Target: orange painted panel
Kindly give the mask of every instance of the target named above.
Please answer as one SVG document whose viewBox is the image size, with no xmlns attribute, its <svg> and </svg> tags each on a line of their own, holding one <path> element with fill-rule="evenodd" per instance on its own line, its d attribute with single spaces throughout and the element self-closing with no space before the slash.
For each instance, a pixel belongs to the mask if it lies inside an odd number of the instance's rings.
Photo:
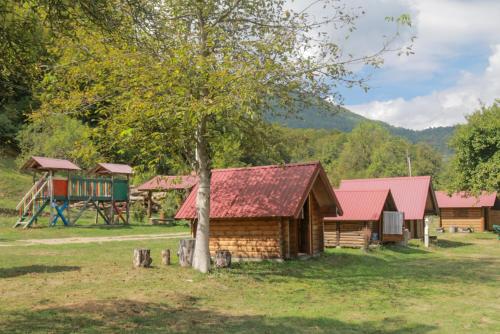
<svg viewBox="0 0 500 334">
<path fill-rule="evenodd" d="M 53 183 L 54 196 L 62 196 L 67 197 L 68 193 L 67 189 L 68 181 L 63 179 L 55 179 L 54 178 Z"/>
</svg>

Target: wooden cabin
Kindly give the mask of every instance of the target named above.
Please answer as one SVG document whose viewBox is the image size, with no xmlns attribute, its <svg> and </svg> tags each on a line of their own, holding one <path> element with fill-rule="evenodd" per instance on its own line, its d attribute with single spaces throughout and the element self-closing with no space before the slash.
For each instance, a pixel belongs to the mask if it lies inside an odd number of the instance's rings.
<svg viewBox="0 0 500 334">
<path fill-rule="evenodd" d="M 365 232 L 369 237 L 368 243 L 381 242 L 395 242 L 403 240 L 403 213 L 398 211 L 395 202 L 389 189 L 384 190 L 372 190 L 368 191 L 350 190 L 335 190 L 334 192 L 344 213 L 335 217 L 324 217 L 324 224 L 325 246 L 330 247 L 342 246 L 349 247 L 363 247 L 365 244 Z"/>
<path fill-rule="evenodd" d="M 440 226 L 446 229 L 453 226 L 460 228 L 471 228 L 477 232 L 482 232 L 486 230 L 492 230 L 494 224 L 500 224 L 500 205 L 497 197 L 497 193 L 487 193 L 485 192 L 478 196 L 470 196 L 463 192 L 455 193 L 450 196 L 445 192 L 440 191 L 436 191 L 436 196 L 440 212 Z"/>
<path fill-rule="evenodd" d="M 397 208 L 404 213 L 404 220 L 405 228 L 409 230 L 411 238 L 423 238 L 424 234 L 424 222 L 425 216 L 437 215 L 439 210 L 433 189 L 430 176 L 418 176 L 414 177 L 402 177 L 380 178 L 364 179 L 342 180 L 339 189 L 342 190 L 381 190 L 390 189 L 392 195 Z"/>
<path fill-rule="evenodd" d="M 315 255 L 321 253 L 324 248 L 323 219 L 326 216 L 335 216 L 337 212 L 342 212 L 339 206 L 324 170 L 319 162 L 310 163 L 241 168 L 218 169 L 212 171 L 210 215 L 210 250 L 212 257 L 217 250 L 229 250 L 234 259 L 283 259 L 294 258 L 300 255 Z M 176 219 L 191 220 L 192 236 L 196 237 L 197 217 L 195 205 L 198 184 L 190 194 L 176 215 Z"/>
</svg>

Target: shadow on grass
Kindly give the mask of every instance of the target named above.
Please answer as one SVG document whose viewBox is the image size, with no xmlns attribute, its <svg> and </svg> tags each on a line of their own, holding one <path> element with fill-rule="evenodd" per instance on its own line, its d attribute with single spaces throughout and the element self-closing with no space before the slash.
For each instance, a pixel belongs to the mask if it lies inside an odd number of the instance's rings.
<svg viewBox="0 0 500 334">
<path fill-rule="evenodd" d="M 385 248 L 396 253 L 407 254 L 425 254 L 430 252 L 428 251 L 414 247 L 406 247 L 395 245 L 387 245 L 383 247 Z"/>
<path fill-rule="evenodd" d="M 29 274 L 38 273 L 54 273 L 70 271 L 76 271 L 81 269 L 77 266 L 57 266 L 35 265 L 30 266 L 25 266 L 9 268 L 0 268 L 0 278 L 9 278 L 16 277 Z"/>
<path fill-rule="evenodd" d="M 379 321 L 346 322 L 335 319 L 333 314 L 331 318 L 321 317 L 314 318 L 297 316 L 283 317 L 273 317 L 262 315 L 234 315 L 197 308 L 196 301 L 188 298 L 187 302 L 178 302 L 173 305 L 162 303 L 147 303 L 124 299 L 118 300 L 108 300 L 87 302 L 82 304 L 74 304 L 63 307 L 41 308 L 34 310 L 24 310 L 5 314 L 6 321 L 0 322 L 0 332 L 7 333 L 17 332 L 30 333 L 72 333 L 76 332 L 103 333 L 287 333 L 372 333 L 403 334 L 407 333 L 424 334 L 438 328 L 424 323 L 410 323 L 400 317 L 389 317 Z"/>
<path fill-rule="evenodd" d="M 326 253 L 319 257 L 306 261 L 294 260 L 283 263 L 266 262 L 256 263 L 235 263 L 232 270 L 227 271 L 229 275 L 246 275 L 258 281 L 284 282 L 292 278 L 303 280 L 312 280 L 325 285 L 332 289 L 347 291 L 373 287 L 379 289 L 388 281 L 405 283 L 410 282 L 426 284 L 449 282 L 457 282 L 461 284 L 474 284 L 493 281 L 497 279 L 498 272 L 497 267 L 498 263 L 496 259 L 483 258 L 479 261 L 473 258 L 451 259 L 433 256 L 429 254 L 418 255 L 410 257 L 406 254 L 385 250 L 375 255 L 345 252 Z M 480 278 L 477 273 L 481 273 Z"/>
<path fill-rule="evenodd" d="M 469 246 L 473 245 L 472 243 L 456 241 L 449 240 L 443 239 L 438 239 L 437 246 L 440 248 L 455 248 Z"/>
</svg>

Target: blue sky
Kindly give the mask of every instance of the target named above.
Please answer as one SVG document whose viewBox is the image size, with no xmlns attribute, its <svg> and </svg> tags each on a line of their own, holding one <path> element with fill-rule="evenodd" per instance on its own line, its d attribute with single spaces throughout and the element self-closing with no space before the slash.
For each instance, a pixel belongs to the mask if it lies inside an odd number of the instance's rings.
<svg viewBox="0 0 500 334">
<path fill-rule="evenodd" d="M 500 0 L 341 0 L 349 10 L 358 11 L 361 6 L 365 12 L 357 21 L 357 31 L 345 42 L 342 31 L 331 29 L 330 34 L 347 51 L 359 56 L 369 54 L 379 49 L 383 42 L 383 35 L 392 35 L 395 30 L 394 24 L 385 22 L 385 16 L 397 16 L 403 13 L 411 14 L 412 27 L 401 30 L 401 36 L 396 42 L 396 46 L 405 46 L 412 35 L 416 37 L 413 46 L 414 56 L 398 56 L 394 53 L 385 55 L 383 68 L 373 70 L 360 67 L 352 68 L 356 73 L 362 76 L 370 75 L 369 85 L 371 89 L 366 93 L 360 89 L 341 89 L 346 107 L 366 117 L 381 120 L 397 126 L 418 129 L 430 127 L 452 125 L 465 122 L 465 116 L 478 108 L 481 102 L 491 104 L 495 98 L 500 98 Z M 312 1 L 306 0 L 294 0 L 295 7 L 306 6 Z M 313 15 L 324 15 L 324 9 L 311 9 Z"/>
</svg>

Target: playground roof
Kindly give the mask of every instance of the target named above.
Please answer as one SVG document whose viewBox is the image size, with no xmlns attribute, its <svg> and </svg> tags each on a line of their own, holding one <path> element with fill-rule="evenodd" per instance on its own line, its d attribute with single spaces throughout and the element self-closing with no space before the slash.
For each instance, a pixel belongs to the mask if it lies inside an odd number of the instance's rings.
<svg viewBox="0 0 500 334">
<path fill-rule="evenodd" d="M 190 189 L 195 186 L 198 181 L 197 176 L 193 175 L 171 176 L 164 176 L 158 175 L 138 187 L 138 191 L 161 191 L 181 189 Z"/>
<path fill-rule="evenodd" d="M 450 196 L 445 192 L 439 191 L 435 192 L 439 208 L 456 208 L 489 207 L 493 207 L 495 204 L 497 194 L 496 192 L 492 193 L 483 192 L 480 196 L 474 196 L 468 195 L 464 192 L 455 193 Z"/>
<path fill-rule="evenodd" d="M 133 172 L 132 168 L 128 165 L 124 164 L 106 163 L 98 163 L 91 171 L 91 173 L 98 174 L 116 174 L 131 175 Z"/>
<path fill-rule="evenodd" d="M 390 189 L 398 210 L 404 212 L 405 220 L 423 219 L 426 212 L 426 205 L 428 200 L 437 211 L 437 205 L 432 187 L 430 176 L 417 176 L 415 177 L 400 177 L 380 178 L 364 179 L 342 180 L 339 187 L 340 190 L 361 190 Z"/>
<path fill-rule="evenodd" d="M 334 192 L 343 210 L 343 214 L 335 217 L 325 217 L 324 221 L 378 221 L 387 202 L 394 203 L 391 193 L 389 189 L 381 190 L 340 190 L 336 189 Z"/>
<path fill-rule="evenodd" d="M 325 172 L 319 162 L 310 163 L 266 166 L 240 168 L 218 169 L 212 170 L 211 189 L 210 218 L 223 219 L 227 218 L 282 217 L 298 217 L 308 195 L 316 183 L 321 189 L 325 195 L 325 204 L 338 207 L 338 204 Z M 197 184 L 177 213 L 175 219 L 195 219 L 197 215 L 195 206 L 197 191 L 199 184 Z"/>
<path fill-rule="evenodd" d="M 69 160 L 52 158 L 44 157 L 33 156 L 25 162 L 21 168 L 21 170 L 38 170 L 45 171 L 64 170 L 68 171 L 73 170 L 82 170 L 78 166 Z"/>
</svg>

